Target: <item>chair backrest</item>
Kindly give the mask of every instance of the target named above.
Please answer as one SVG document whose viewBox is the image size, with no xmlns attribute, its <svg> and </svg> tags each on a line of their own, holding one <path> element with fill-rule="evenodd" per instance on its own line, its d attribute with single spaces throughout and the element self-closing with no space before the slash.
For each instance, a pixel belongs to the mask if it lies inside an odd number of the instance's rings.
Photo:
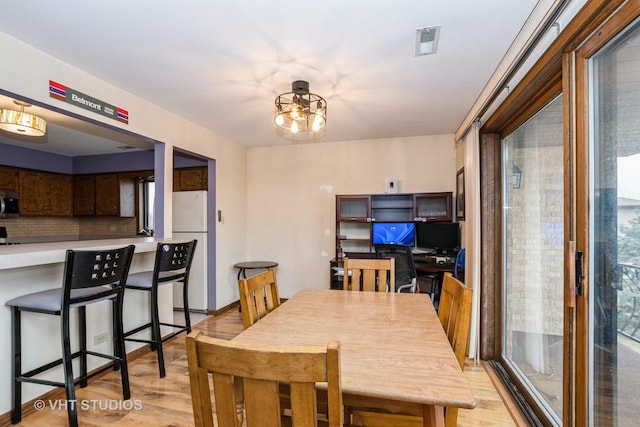
<svg viewBox="0 0 640 427">
<path fill-rule="evenodd" d="M 190 241 L 181 243 L 171 243 L 159 242 L 157 246 L 154 268 L 154 280 L 165 281 L 183 281 L 188 280 L 190 270 L 195 253 L 195 249 L 198 241 L 195 239 Z"/>
<path fill-rule="evenodd" d="M 200 331 L 192 331 L 186 339 L 189 374 L 195 422 L 195 426 L 213 426 L 212 402 L 208 374 L 212 373 L 217 425 L 239 427 L 236 415 L 236 392 L 233 379 L 242 378 L 246 427 L 281 426 L 280 382 L 290 384 L 291 419 L 293 427 L 317 425 L 317 404 L 316 383 L 327 383 L 328 417 L 330 427 L 342 426 L 343 412 L 340 372 L 340 351 L 338 342 L 331 342 L 326 346 L 290 346 L 284 347 L 241 343 L 204 336 Z"/>
<path fill-rule="evenodd" d="M 456 258 L 454 266 L 454 277 L 458 279 L 459 277 L 459 270 L 464 270 L 465 268 L 466 249 L 462 248 L 457 252 Z"/>
<path fill-rule="evenodd" d="M 105 250 L 67 250 L 63 282 L 62 306 L 67 307 L 71 304 L 85 302 L 89 300 L 103 298 L 120 292 L 124 289 L 135 247 L 133 244 L 119 249 Z M 106 291 L 98 293 L 72 292 L 75 290 L 104 286 Z M 82 295 L 90 295 L 88 297 Z"/>
<path fill-rule="evenodd" d="M 395 258 L 375 259 L 351 259 L 345 256 L 343 267 L 344 274 L 343 281 L 343 290 L 366 291 L 395 292 Z"/>
<path fill-rule="evenodd" d="M 245 279 L 240 279 L 238 283 L 240 302 L 244 327 L 247 328 L 253 324 L 280 305 L 280 301 L 276 276 L 274 268 L 269 268 L 268 270 Z"/>
<path fill-rule="evenodd" d="M 417 276 L 412 250 L 410 246 L 390 244 L 377 244 L 374 247 L 377 258 L 395 258 L 395 284 L 398 292 L 405 289 L 409 289 L 413 292 L 415 292 Z"/>
<path fill-rule="evenodd" d="M 460 281 L 452 276 L 451 273 L 445 273 L 443 281 L 438 312 L 440 321 L 451 344 L 461 369 L 464 369 L 464 362 L 470 330 L 471 311 L 472 299 L 472 289 L 467 287 Z"/>
</svg>

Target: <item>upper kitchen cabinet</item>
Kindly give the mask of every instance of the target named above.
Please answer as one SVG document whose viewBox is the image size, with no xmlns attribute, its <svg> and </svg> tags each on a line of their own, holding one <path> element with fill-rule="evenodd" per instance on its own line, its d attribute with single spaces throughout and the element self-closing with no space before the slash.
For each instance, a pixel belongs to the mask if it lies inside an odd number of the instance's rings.
<svg viewBox="0 0 640 427">
<path fill-rule="evenodd" d="M 19 180 L 18 191 L 20 195 L 20 214 L 24 216 L 72 216 L 73 210 L 72 192 L 73 190 L 72 177 L 69 175 L 46 172 L 26 170 L 21 169 L 18 173 Z"/>
<path fill-rule="evenodd" d="M 95 215 L 95 180 L 94 175 L 76 175 L 73 179 L 73 211 L 75 216 Z"/>
<path fill-rule="evenodd" d="M 121 176 L 117 173 L 78 175 L 74 176 L 73 200 L 74 215 L 79 216 L 110 216 L 131 217 L 135 217 L 135 179 L 125 174 Z"/>
<path fill-rule="evenodd" d="M 174 170 L 173 183 L 173 192 L 184 191 L 189 191 L 208 190 L 208 168 L 206 167 L 194 167 L 178 168 Z"/>
<path fill-rule="evenodd" d="M 102 216 L 118 216 L 119 214 L 120 199 L 118 175 L 116 174 L 100 174 L 95 176 L 95 215 Z"/>
<path fill-rule="evenodd" d="M 0 191 L 18 191 L 18 169 L 13 167 L 5 166 L 0 166 Z"/>
</svg>

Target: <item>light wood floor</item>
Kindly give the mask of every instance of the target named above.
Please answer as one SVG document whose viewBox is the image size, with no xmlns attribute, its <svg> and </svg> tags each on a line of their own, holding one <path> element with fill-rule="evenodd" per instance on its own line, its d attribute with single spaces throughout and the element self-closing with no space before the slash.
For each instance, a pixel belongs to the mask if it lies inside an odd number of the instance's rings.
<svg viewBox="0 0 640 427">
<path fill-rule="evenodd" d="M 186 355 L 184 347 L 184 333 L 164 345 L 167 374 L 164 379 L 159 379 L 155 353 L 149 353 L 129 363 L 129 368 L 131 387 L 131 400 L 123 403 L 118 372 L 110 372 L 90 383 L 88 387 L 76 390 L 79 410 L 79 422 L 81 426 L 108 426 L 114 424 L 120 426 L 192 426 L 193 422 Z M 472 410 L 459 410 L 458 426 L 516 426 L 483 367 L 468 359 L 465 369 L 465 374 L 477 403 L 477 407 Z M 209 317 L 193 326 L 208 335 L 229 339 L 242 331 L 242 319 L 237 310 L 230 310 L 217 317 Z M 57 402 L 64 402 L 63 394 L 51 401 L 45 400 L 45 408 L 23 417 L 20 426 L 67 426 L 66 410 L 54 407 Z"/>
</svg>

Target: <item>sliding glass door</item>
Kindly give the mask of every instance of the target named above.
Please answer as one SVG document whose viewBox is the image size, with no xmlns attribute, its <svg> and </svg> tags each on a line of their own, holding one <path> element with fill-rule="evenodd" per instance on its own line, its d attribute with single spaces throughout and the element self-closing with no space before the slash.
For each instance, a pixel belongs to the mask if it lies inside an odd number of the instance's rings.
<svg viewBox="0 0 640 427">
<path fill-rule="evenodd" d="M 550 419 L 559 424 L 562 418 L 563 340 L 563 195 L 563 136 L 562 96 L 559 96 L 502 141 L 503 165 L 503 291 L 503 328 L 502 357 L 518 381 Z"/>
<path fill-rule="evenodd" d="M 590 293 L 588 304 L 589 313 L 588 318 L 589 333 L 588 349 L 590 426 L 636 426 L 640 421 L 640 308 L 640 23 L 636 22 L 614 37 L 588 60 L 590 104 L 588 193 L 591 202 L 588 214 L 588 227 Z"/>
</svg>

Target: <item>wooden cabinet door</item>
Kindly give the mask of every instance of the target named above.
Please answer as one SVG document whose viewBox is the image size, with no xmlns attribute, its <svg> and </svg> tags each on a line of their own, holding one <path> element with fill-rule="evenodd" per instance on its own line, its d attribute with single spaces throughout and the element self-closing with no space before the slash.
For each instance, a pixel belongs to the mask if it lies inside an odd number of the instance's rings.
<svg viewBox="0 0 640 427">
<path fill-rule="evenodd" d="M 367 222 L 371 222 L 370 195 L 350 195 L 346 196 L 340 195 L 336 195 L 336 222 L 344 221 Z"/>
<path fill-rule="evenodd" d="M 18 191 L 18 169 L 12 167 L 6 166 L 0 166 L 0 191 Z"/>
<path fill-rule="evenodd" d="M 73 190 L 72 177 L 69 175 L 53 173 L 43 173 L 43 179 L 44 213 L 49 216 L 71 216 L 73 212 L 73 201 L 72 194 Z"/>
<path fill-rule="evenodd" d="M 414 195 L 414 221 L 436 221 L 449 222 L 453 221 L 452 200 L 452 192 L 441 192 L 439 193 L 422 193 Z"/>
<path fill-rule="evenodd" d="M 117 174 L 101 174 L 95 176 L 95 215 L 111 216 L 115 216 L 119 215 L 119 205 L 120 201 L 118 177 Z"/>
<path fill-rule="evenodd" d="M 19 180 L 20 210 L 20 214 L 24 216 L 35 216 L 44 215 L 44 195 L 43 176 L 41 172 L 26 170 L 19 170 Z"/>
<path fill-rule="evenodd" d="M 73 212 L 75 216 L 91 215 L 95 215 L 95 184 L 94 175 L 76 175 L 73 179 Z"/>
<path fill-rule="evenodd" d="M 206 167 L 195 167 L 193 168 L 182 168 L 178 169 L 174 172 L 174 176 L 177 174 L 178 185 L 176 190 L 175 181 L 174 182 L 174 191 L 192 191 L 207 190 L 208 183 L 207 178 L 208 171 Z"/>
</svg>

